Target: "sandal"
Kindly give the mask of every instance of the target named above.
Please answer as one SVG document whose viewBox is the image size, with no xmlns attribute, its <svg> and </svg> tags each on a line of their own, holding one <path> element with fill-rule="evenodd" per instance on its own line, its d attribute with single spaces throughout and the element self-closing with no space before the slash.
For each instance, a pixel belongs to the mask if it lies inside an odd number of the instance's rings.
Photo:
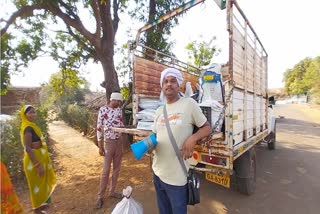
<svg viewBox="0 0 320 214">
<path fill-rule="evenodd" d="M 99 198 L 96 203 L 96 204 L 95 208 L 98 209 L 102 208 L 103 204 L 103 199 L 101 198 Z"/>
<path fill-rule="evenodd" d="M 47 211 L 43 210 L 34 210 L 34 213 L 37 214 L 47 214 Z"/>
</svg>

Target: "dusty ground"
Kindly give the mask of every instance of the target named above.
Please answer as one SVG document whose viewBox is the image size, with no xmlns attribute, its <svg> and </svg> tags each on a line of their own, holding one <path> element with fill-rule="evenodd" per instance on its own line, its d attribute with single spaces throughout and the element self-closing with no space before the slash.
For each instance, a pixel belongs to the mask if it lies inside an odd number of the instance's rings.
<svg viewBox="0 0 320 214">
<path fill-rule="evenodd" d="M 53 202 L 51 207 L 47 211 L 50 213 L 63 213 L 67 214 L 76 213 L 110 213 L 115 206 L 118 200 L 111 198 L 106 198 L 103 208 L 98 210 L 94 209 L 99 182 L 103 158 L 98 154 L 98 150 L 94 143 L 81 136 L 79 132 L 69 127 L 61 121 L 50 124 L 50 136 L 54 151 L 53 159 L 54 159 L 57 176 L 57 186 L 52 197 Z M 153 190 L 148 189 L 152 187 L 151 178 L 151 173 L 149 165 L 149 158 L 145 157 L 138 161 L 135 160 L 131 152 L 126 152 L 123 158 L 121 173 L 119 179 L 117 189 L 119 192 L 129 184 L 134 188 L 133 197 L 138 200 L 145 197 L 148 198 L 148 193 Z M 26 188 L 24 192 L 19 192 L 20 199 L 27 213 L 32 213 L 30 203 L 29 196 Z"/>
<path fill-rule="evenodd" d="M 265 145 L 256 146 L 257 156 L 257 186 L 255 194 L 251 196 L 245 196 L 238 193 L 235 184 L 230 190 L 205 181 L 202 176 L 201 204 L 194 207 L 189 207 L 187 212 L 192 214 L 213 213 L 223 214 L 244 213 L 265 213 L 298 214 L 302 213 L 311 214 L 319 213 L 320 206 L 319 202 L 320 190 L 320 169 L 319 165 L 320 159 L 320 110 L 319 106 L 295 105 L 280 105 L 275 107 L 275 115 L 284 117 L 278 121 L 277 130 L 277 149 L 273 151 L 267 150 Z M 58 185 L 53 195 L 53 203 L 48 213 L 110 213 L 118 201 L 114 199 L 107 198 L 104 207 L 100 210 L 95 210 L 94 207 L 102 164 L 102 159 L 98 154 L 97 146 L 83 137 L 76 131 L 61 122 L 56 122 L 50 125 L 50 132 L 53 142 L 55 165 L 58 177 Z M 146 214 L 157 213 L 155 195 L 149 165 L 149 159 L 145 157 L 137 162 L 129 151 L 124 156 L 118 187 L 119 191 L 128 185 L 132 185 L 134 189 L 134 198 L 142 203 Z M 29 197 L 26 190 L 18 193 L 27 213 L 31 211 Z"/>
</svg>

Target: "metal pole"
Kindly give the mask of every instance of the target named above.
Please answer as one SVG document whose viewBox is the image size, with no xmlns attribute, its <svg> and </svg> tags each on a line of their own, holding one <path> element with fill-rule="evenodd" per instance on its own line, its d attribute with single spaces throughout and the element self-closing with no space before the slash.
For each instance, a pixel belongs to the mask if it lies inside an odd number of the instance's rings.
<svg viewBox="0 0 320 214">
<path fill-rule="evenodd" d="M 204 2 L 206 0 L 192 0 L 188 2 L 177 8 L 173 10 L 168 12 L 168 13 L 163 15 L 158 19 L 153 22 L 146 25 L 139 29 L 136 38 L 136 43 L 139 43 L 140 34 L 145 31 L 164 21 L 165 21 L 183 12 L 200 3 Z"/>
</svg>

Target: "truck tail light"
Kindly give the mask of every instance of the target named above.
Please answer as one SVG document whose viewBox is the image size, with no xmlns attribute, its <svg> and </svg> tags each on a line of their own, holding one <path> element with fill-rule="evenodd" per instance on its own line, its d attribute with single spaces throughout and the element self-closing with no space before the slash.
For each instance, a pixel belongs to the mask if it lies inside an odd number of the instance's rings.
<svg viewBox="0 0 320 214">
<path fill-rule="evenodd" d="M 206 162 L 218 165 L 220 161 L 219 162 L 219 158 L 215 156 L 210 156 L 206 155 L 205 158 Z"/>
</svg>

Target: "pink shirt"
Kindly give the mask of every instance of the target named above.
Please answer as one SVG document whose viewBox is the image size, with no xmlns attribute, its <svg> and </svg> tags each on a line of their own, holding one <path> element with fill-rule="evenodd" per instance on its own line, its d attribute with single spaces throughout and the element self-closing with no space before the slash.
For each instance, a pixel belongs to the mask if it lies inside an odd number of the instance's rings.
<svg viewBox="0 0 320 214">
<path fill-rule="evenodd" d="M 99 141 L 103 141 L 103 128 L 104 130 L 104 140 L 113 139 L 111 140 L 117 139 L 119 138 L 121 134 L 110 130 L 111 127 L 119 127 L 123 126 L 122 111 L 120 107 L 116 108 L 112 108 L 107 106 L 102 106 L 99 110 L 98 118 L 97 123 L 97 140 Z"/>
</svg>

